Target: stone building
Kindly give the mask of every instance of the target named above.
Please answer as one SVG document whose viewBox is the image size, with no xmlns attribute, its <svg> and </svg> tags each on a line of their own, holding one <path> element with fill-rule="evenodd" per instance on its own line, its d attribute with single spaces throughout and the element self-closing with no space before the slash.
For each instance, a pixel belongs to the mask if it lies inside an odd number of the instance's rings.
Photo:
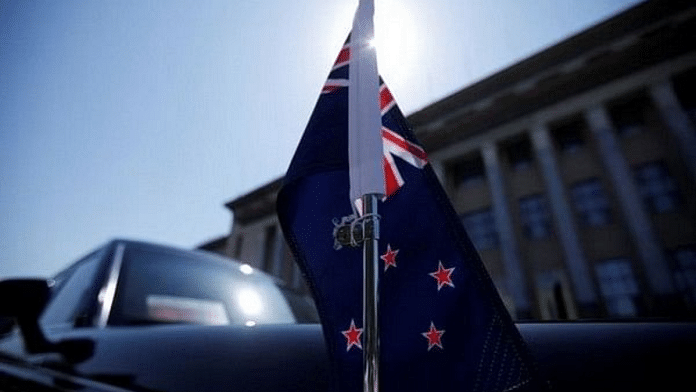
<svg viewBox="0 0 696 392">
<path fill-rule="evenodd" d="M 696 4 L 679 1 L 647 1 L 407 116 L 509 309 L 518 318 L 561 319 L 605 317 L 693 316 L 696 292 Z M 278 179 L 226 204 L 235 218 L 224 252 L 278 276 L 291 287 L 304 291 L 303 280 L 289 253 L 275 215 L 275 198 L 282 181 Z"/>
</svg>

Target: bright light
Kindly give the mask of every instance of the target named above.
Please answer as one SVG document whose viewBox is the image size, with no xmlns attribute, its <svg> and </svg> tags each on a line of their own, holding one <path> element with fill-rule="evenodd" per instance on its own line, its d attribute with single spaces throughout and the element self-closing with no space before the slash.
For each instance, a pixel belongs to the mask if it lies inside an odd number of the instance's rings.
<svg viewBox="0 0 696 392">
<path fill-rule="evenodd" d="M 253 272 L 253 268 L 250 265 L 246 264 L 242 264 L 239 268 L 242 273 L 246 275 L 248 275 L 252 273 Z"/>
<path fill-rule="evenodd" d="M 252 289 L 243 289 L 237 292 L 237 301 L 240 308 L 243 313 L 248 316 L 259 315 L 263 310 L 263 302 L 261 297 L 258 292 Z"/>
<path fill-rule="evenodd" d="M 245 326 L 250 327 L 254 327 L 256 324 L 256 322 L 252 320 L 249 320 L 245 322 Z"/>
<path fill-rule="evenodd" d="M 379 71 L 392 91 L 400 89 L 399 84 L 405 85 L 416 76 L 412 73 L 422 61 L 423 51 L 423 32 L 419 29 L 423 18 L 416 18 L 416 14 L 410 10 L 409 6 L 413 7 L 410 1 L 381 0 L 375 4 L 375 15 L 374 19 L 375 29 L 375 36 L 373 44 L 376 48 Z"/>
</svg>

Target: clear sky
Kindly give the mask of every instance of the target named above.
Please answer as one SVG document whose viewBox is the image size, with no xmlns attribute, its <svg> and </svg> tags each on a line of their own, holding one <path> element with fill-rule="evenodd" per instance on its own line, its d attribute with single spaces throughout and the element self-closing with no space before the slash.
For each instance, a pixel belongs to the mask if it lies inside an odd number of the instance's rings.
<svg viewBox="0 0 696 392">
<path fill-rule="evenodd" d="M 140 239 L 190 248 L 231 231 L 231 215 L 223 204 L 283 175 L 333 62 L 350 28 L 358 0 L 132 0 L 96 1 L 0 0 L 0 278 L 52 275 L 88 251 L 115 237 Z M 380 72 L 406 115 L 423 107 L 639 2 L 635 0 L 497 0 L 375 0 L 378 61 Z"/>
</svg>

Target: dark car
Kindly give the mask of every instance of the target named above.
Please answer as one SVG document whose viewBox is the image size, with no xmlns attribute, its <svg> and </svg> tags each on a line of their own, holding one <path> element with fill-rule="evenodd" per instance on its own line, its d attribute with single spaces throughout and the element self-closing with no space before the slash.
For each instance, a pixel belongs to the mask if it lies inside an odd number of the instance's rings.
<svg viewBox="0 0 696 392">
<path fill-rule="evenodd" d="M 187 251 L 133 241 L 116 240 L 86 256 L 49 281 L 27 279 L 0 282 L 0 315 L 13 317 L 19 328 L 10 329 L 6 318 L 0 337 L 0 391 L 74 391 L 326 391 L 329 385 L 329 366 L 320 326 L 311 299 L 280 287 L 273 278 L 244 264 L 201 251 Z M 518 327 L 553 389 L 564 391 L 625 391 L 649 387 L 668 390 L 690 384 L 696 346 L 696 331 L 693 323 L 595 323 L 521 323 Z"/>
<path fill-rule="evenodd" d="M 64 390 L 119 390 L 112 387 L 143 391 L 324 391 L 327 384 L 327 362 L 320 325 L 310 299 L 283 289 L 269 276 L 246 265 L 202 251 L 187 251 L 138 242 L 117 240 L 97 250 L 75 263 L 46 284 L 41 281 L 2 282 L 0 306 L 7 308 L 15 300 L 30 308 L 36 304 L 26 304 L 28 298 L 40 296 L 42 287 L 50 286 L 49 300 L 37 323 L 47 339 L 18 331 L 5 335 L 0 342 L 0 391 L 30 389 L 44 386 Z M 18 301 L 19 294 L 26 300 Z"/>
</svg>

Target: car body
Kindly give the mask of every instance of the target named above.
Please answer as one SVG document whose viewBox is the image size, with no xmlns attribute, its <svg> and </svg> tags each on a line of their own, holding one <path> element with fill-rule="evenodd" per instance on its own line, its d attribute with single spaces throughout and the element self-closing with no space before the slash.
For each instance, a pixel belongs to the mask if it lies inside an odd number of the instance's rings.
<svg viewBox="0 0 696 392">
<path fill-rule="evenodd" d="M 20 328 L 0 335 L 0 390 L 163 391 L 325 391 L 329 389 L 330 368 L 321 329 L 310 301 L 305 297 L 282 289 L 273 278 L 244 264 L 201 251 L 191 251 L 133 241 L 115 240 L 86 256 L 57 275 L 43 295 L 44 281 L 0 282 L 0 309 L 16 317 Z M 591 390 L 612 391 L 654 387 L 668 390 L 690 380 L 696 337 L 694 323 L 658 322 L 580 322 L 576 323 L 521 323 L 518 327 L 539 365 L 540 371 L 556 390 L 573 391 Z"/>
<path fill-rule="evenodd" d="M 134 241 L 115 240 L 84 257 L 51 280 L 51 298 L 38 321 L 47 339 L 52 342 L 88 341 L 94 343 L 87 353 L 30 352 L 18 331 L 8 334 L 0 343 L 0 391 L 15 383 L 34 383 L 58 389 L 71 385 L 97 390 L 111 390 L 115 387 L 130 390 L 186 391 L 201 390 L 269 391 L 274 390 L 301 391 L 326 390 L 327 366 L 320 326 L 310 302 L 304 297 L 279 287 L 271 277 L 246 265 L 202 251 L 188 251 Z"/>
</svg>

